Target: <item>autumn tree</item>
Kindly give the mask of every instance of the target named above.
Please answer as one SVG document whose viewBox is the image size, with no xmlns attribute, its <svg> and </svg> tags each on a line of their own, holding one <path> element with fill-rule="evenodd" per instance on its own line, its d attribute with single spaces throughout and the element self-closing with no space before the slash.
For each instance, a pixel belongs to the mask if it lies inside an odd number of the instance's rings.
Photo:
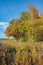
<svg viewBox="0 0 43 65">
<path fill-rule="evenodd" d="M 6 36 L 9 36 L 7 37 L 11 36 L 11 28 L 9 27 L 7 27 L 5 34 L 6 32 Z"/>
<path fill-rule="evenodd" d="M 23 12 L 19 19 L 12 20 L 9 24 L 9 25 L 6 30 L 6 35 L 8 36 L 12 36 L 18 40 L 22 39 L 24 41 L 32 41 L 30 42 L 37 41 L 42 41 L 43 39 L 43 32 L 42 34 L 43 30 L 43 17 L 40 17 L 38 14 L 38 12 L 36 8 L 32 7 L 30 7 L 29 10 L 29 12 Z M 27 16 L 27 14 L 28 14 L 28 15 Z"/>
<path fill-rule="evenodd" d="M 28 6 L 29 11 L 28 12 L 28 18 L 31 20 L 37 19 L 39 17 L 38 12 L 38 10 L 34 7 L 32 6 Z"/>
</svg>

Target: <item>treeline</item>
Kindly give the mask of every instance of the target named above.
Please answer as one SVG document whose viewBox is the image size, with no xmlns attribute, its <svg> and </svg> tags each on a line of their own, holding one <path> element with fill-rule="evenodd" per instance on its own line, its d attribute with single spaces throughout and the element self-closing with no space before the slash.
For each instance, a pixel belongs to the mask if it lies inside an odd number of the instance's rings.
<svg viewBox="0 0 43 65">
<path fill-rule="evenodd" d="M 38 10 L 34 7 L 33 6 L 29 6 L 28 9 L 28 11 L 26 12 L 22 12 L 22 13 L 19 19 L 15 19 L 11 21 L 10 21 L 9 25 L 6 30 L 5 35 L 6 33 L 6 36 L 15 38 L 17 41 L 27 41 L 32 42 L 39 41 L 43 41 L 43 14 L 41 13 L 40 12 L 40 16 Z"/>
</svg>

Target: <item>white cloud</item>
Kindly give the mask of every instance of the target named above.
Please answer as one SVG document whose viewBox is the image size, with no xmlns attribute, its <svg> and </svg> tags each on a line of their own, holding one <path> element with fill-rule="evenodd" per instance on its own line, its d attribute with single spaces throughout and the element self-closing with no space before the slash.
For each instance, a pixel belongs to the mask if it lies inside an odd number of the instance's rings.
<svg viewBox="0 0 43 65">
<path fill-rule="evenodd" d="M 5 33 L 5 31 L 7 27 L 9 24 L 9 22 L 0 22 L 0 38 L 6 38 Z"/>
<path fill-rule="evenodd" d="M 0 22 L 0 28 L 4 29 L 5 30 L 9 24 L 8 22 Z"/>
</svg>

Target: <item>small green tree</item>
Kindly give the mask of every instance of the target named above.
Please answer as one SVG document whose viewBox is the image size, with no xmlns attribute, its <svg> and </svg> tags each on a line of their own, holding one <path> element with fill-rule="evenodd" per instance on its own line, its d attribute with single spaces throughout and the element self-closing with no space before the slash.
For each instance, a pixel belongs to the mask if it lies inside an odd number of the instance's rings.
<svg viewBox="0 0 43 65">
<path fill-rule="evenodd" d="M 24 21 L 28 20 L 28 17 L 27 12 L 22 12 L 21 16 L 20 17 L 21 20 Z"/>
</svg>

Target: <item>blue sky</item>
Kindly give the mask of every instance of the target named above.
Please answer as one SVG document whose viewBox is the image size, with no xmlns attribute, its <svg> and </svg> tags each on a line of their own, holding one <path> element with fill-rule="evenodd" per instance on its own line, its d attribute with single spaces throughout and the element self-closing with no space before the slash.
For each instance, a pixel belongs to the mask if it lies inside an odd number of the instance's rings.
<svg viewBox="0 0 43 65">
<path fill-rule="evenodd" d="M 5 36 L 4 32 L 5 32 L 6 27 L 8 26 L 10 20 L 11 21 L 13 19 L 19 18 L 21 14 L 22 11 L 27 11 L 28 10 L 27 5 L 30 4 L 34 5 L 39 11 L 39 12 L 43 12 L 43 0 L 0 0 L 0 38 L 4 38 Z"/>
</svg>

